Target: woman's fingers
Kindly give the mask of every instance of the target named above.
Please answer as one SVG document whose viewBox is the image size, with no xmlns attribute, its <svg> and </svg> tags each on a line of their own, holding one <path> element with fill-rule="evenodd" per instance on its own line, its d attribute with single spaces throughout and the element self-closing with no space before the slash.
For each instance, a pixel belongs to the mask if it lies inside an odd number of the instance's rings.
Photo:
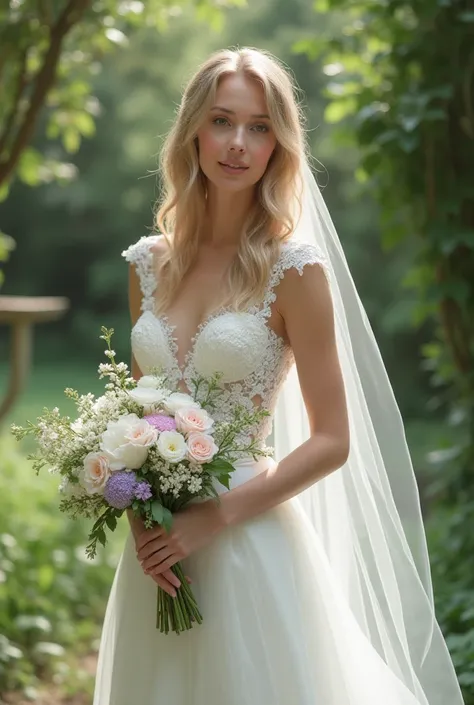
<svg viewBox="0 0 474 705">
<path fill-rule="evenodd" d="M 137 537 L 136 542 L 136 548 L 138 552 L 147 544 L 157 538 L 164 535 L 164 530 L 162 526 L 157 526 L 152 529 L 145 530 Z"/>
<path fill-rule="evenodd" d="M 151 576 L 156 584 L 161 588 L 167 593 L 173 597 L 176 597 L 176 589 L 162 574 L 155 576 Z"/>
<path fill-rule="evenodd" d="M 143 570 L 146 572 L 150 572 L 159 566 L 167 559 L 172 556 L 174 552 L 169 546 L 165 546 L 157 551 L 141 562 Z"/>
<path fill-rule="evenodd" d="M 181 582 L 177 576 L 175 575 L 171 569 L 169 569 L 162 574 L 169 582 L 177 588 L 181 587 Z"/>
<path fill-rule="evenodd" d="M 143 546 L 139 547 L 137 542 L 137 556 L 139 561 L 142 562 L 151 556 L 156 552 L 166 547 L 168 543 L 166 539 L 159 536 L 145 543 Z"/>
</svg>

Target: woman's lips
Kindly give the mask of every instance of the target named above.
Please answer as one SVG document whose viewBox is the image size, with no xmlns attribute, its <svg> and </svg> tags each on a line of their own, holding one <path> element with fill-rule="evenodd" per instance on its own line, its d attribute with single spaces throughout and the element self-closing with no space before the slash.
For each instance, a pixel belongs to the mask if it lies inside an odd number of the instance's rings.
<svg viewBox="0 0 474 705">
<path fill-rule="evenodd" d="M 233 165 L 222 162 L 218 162 L 220 166 L 225 172 L 229 174 L 236 175 L 244 173 L 249 168 L 248 166 L 238 165 Z"/>
</svg>

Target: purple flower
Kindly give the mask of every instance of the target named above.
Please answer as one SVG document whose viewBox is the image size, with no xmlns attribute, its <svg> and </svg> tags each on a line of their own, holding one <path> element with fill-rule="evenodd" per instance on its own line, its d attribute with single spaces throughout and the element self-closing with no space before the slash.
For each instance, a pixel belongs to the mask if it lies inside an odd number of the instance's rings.
<svg viewBox="0 0 474 705">
<path fill-rule="evenodd" d="M 141 481 L 136 484 L 135 489 L 135 498 L 139 500 L 146 501 L 152 497 L 152 493 L 151 486 L 147 481 Z"/>
<path fill-rule="evenodd" d="M 113 507 L 119 509 L 124 509 L 130 506 L 135 496 L 135 490 L 137 483 L 136 475 L 134 472 L 118 471 L 112 474 L 105 485 L 104 492 L 104 497 L 108 504 Z"/>
<path fill-rule="evenodd" d="M 176 423 L 174 418 L 170 416 L 163 414 L 151 414 L 143 417 L 149 424 L 155 428 L 160 432 L 167 431 L 172 431 L 176 430 Z"/>
</svg>

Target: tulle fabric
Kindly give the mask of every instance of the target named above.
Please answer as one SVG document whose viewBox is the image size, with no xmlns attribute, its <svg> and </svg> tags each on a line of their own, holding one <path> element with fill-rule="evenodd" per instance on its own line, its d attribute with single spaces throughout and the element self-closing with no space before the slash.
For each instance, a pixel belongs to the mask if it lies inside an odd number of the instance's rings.
<svg viewBox="0 0 474 705">
<path fill-rule="evenodd" d="M 338 235 L 308 163 L 303 158 L 301 172 L 301 216 L 293 235 L 294 239 L 314 245 L 323 255 L 333 303 L 337 349 L 345 387 L 351 438 L 349 459 L 344 466 L 313 485 L 298 497 L 308 521 L 316 531 L 339 587 L 365 636 L 383 659 L 421 703 L 432 705 L 462 705 L 463 699 L 452 662 L 435 614 L 429 558 L 418 490 L 400 412 L 375 338 L 349 269 Z M 275 459 L 280 460 L 309 438 L 309 424 L 296 370 L 294 366 L 280 390 L 274 420 Z"/>
<path fill-rule="evenodd" d="M 248 522 L 226 530 L 208 546 L 185 561 L 185 568 L 190 577 L 204 617 L 204 623 L 181 635 L 162 635 L 155 628 L 156 586 L 150 577 L 144 575 L 136 558 L 133 537 L 129 536 L 114 579 L 103 628 L 93 705 L 275 705 L 381 705 L 428 705 L 426 698 L 417 699 L 387 666 L 361 630 L 327 558 L 321 540 L 307 516 L 299 500 L 295 498 Z M 271 458 L 239 462 L 233 477 L 233 486 L 242 483 L 274 462 Z"/>
</svg>

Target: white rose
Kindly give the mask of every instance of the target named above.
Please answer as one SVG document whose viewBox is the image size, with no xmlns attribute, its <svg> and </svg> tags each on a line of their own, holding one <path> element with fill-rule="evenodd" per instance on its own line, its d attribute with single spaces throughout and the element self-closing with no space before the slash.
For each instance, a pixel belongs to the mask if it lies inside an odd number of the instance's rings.
<svg viewBox="0 0 474 705">
<path fill-rule="evenodd" d="M 106 454 L 98 452 L 91 452 L 86 455 L 83 462 L 83 467 L 80 474 L 80 482 L 89 495 L 96 494 L 102 494 L 106 483 L 111 474 L 111 470 L 108 458 Z"/>
<path fill-rule="evenodd" d="M 164 402 L 164 407 L 169 413 L 174 414 L 181 408 L 200 408 L 200 406 L 190 395 L 180 392 L 176 392 L 169 395 Z"/>
<path fill-rule="evenodd" d="M 150 407 L 159 404 L 164 401 L 167 395 L 162 389 L 157 389 L 150 386 L 138 386 L 134 389 L 127 392 L 131 399 L 143 407 Z"/>
<path fill-rule="evenodd" d="M 138 381 L 136 386 L 146 388 L 158 389 L 160 385 L 160 381 L 156 376 L 150 375 L 143 375 Z"/>
<path fill-rule="evenodd" d="M 219 449 L 215 442 L 213 437 L 209 435 L 200 433 L 192 433 L 187 437 L 188 455 L 189 459 L 200 464 L 210 462 Z"/>
<path fill-rule="evenodd" d="M 148 448 L 156 442 L 159 432 L 144 419 L 140 419 L 136 414 L 127 414 L 114 421 L 109 422 L 106 430 L 102 435 L 100 447 L 107 455 L 112 470 L 124 469 L 131 470 L 139 469 L 145 461 L 148 455 Z"/>
<path fill-rule="evenodd" d="M 214 423 L 214 421 L 208 413 L 204 409 L 196 407 L 184 407 L 176 411 L 175 418 L 177 430 L 183 433 L 191 433 L 196 432 L 205 433 L 210 431 Z"/>
<path fill-rule="evenodd" d="M 157 449 L 161 456 L 170 463 L 177 463 L 181 461 L 186 457 L 188 450 L 185 439 L 181 434 L 175 431 L 164 431 L 159 436 L 157 443 Z"/>
</svg>

